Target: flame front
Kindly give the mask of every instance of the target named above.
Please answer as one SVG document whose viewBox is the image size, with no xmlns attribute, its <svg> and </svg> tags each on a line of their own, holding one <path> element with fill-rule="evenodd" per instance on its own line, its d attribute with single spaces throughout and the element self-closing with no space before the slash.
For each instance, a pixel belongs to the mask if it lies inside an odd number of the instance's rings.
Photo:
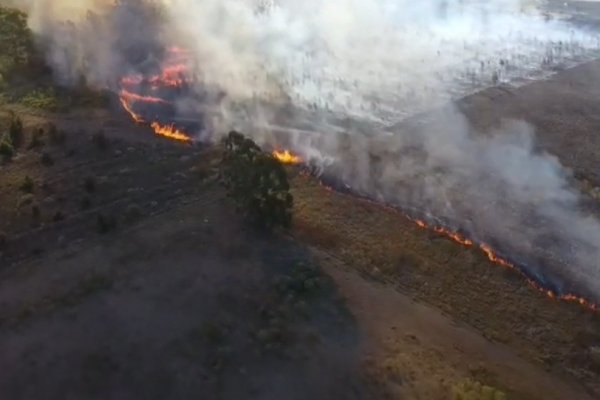
<svg viewBox="0 0 600 400">
<path fill-rule="evenodd" d="M 129 102 L 139 102 L 143 103 L 162 104 L 169 104 L 169 102 L 165 100 L 158 97 L 150 96 L 145 96 L 130 92 L 126 90 L 122 90 L 120 97 L 125 100 Z"/>
<path fill-rule="evenodd" d="M 166 67 L 165 67 L 161 74 L 154 76 L 149 79 L 150 84 L 155 88 L 164 87 L 178 88 L 183 86 L 186 82 L 185 75 L 188 69 L 186 65 L 182 64 L 178 64 Z"/>
<path fill-rule="evenodd" d="M 484 243 L 478 244 L 456 232 L 450 230 L 446 228 L 437 226 L 431 227 L 425 221 L 417 220 L 407 217 L 418 226 L 424 229 L 432 229 L 437 233 L 443 235 L 456 242 L 466 247 L 478 247 L 492 263 L 512 270 L 516 272 L 524 278 L 530 286 L 549 297 L 550 298 L 572 303 L 577 303 L 591 310 L 596 312 L 600 311 L 600 305 L 592 302 L 580 296 L 573 294 L 559 294 L 552 290 L 545 288 L 535 281 L 527 276 L 514 264 L 498 255 L 490 246 Z"/>
<path fill-rule="evenodd" d="M 121 103 L 126 112 L 127 112 L 136 123 L 141 123 L 145 122 L 143 118 L 138 114 L 134 112 L 129 103 L 125 98 L 121 97 L 120 100 Z"/>
<path fill-rule="evenodd" d="M 151 126 L 156 134 L 167 138 L 179 141 L 186 142 L 190 143 L 193 139 L 185 133 L 179 130 L 173 125 L 162 125 L 157 122 L 152 122 Z"/>
<path fill-rule="evenodd" d="M 141 74 L 134 74 L 123 77 L 120 82 L 121 86 L 120 96 L 120 101 L 123 108 L 136 123 L 150 123 L 150 127 L 154 130 L 155 134 L 174 140 L 188 143 L 192 142 L 191 136 L 177 128 L 174 124 L 164 125 L 157 121 L 151 122 L 146 120 L 144 116 L 136 111 L 135 106 L 140 104 L 167 105 L 172 103 L 158 96 L 169 94 L 171 89 L 183 87 L 188 81 L 187 74 L 189 69 L 187 62 L 189 59 L 189 54 L 186 50 L 175 47 L 168 50 L 168 57 L 161 67 L 161 73 L 148 77 Z M 152 90 L 153 95 L 144 94 L 148 89 Z"/>
<path fill-rule="evenodd" d="M 278 152 L 277 150 L 272 153 L 274 157 L 282 163 L 285 164 L 291 164 L 293 165 L 300 164 L 302 161 L 301 157 L 298 156 L 291 153 L 289 150 L 279 151 Z"/>
<path fill-rule="evenodd" d="M 577 303 L 593 311 L 600 311 L 600 305 L 595 304 L 580 296 L 573 294 L 559 294 L 553 290 L 547 289 L 529 277 L 514 264 L 498 255 L 490 246 L 484 243 L 477 243 L 458 233 L 441 226 L 431 226 L 425 221 L 412 218 L 405 214 L 403 215 L 421 228 L 431 230 L 450 239 L 463 246 L 471 248 L 478 247 L 492 263 L 508 268 L 517 272 L 527 281 L 530 286 L 543 293 L 550 298 L 573 303 Z M 186 74 L 188 69 L 185 63 L 189 53 L 183 49 L 174 47 L 169 50 L 170 58 L 160 74 L 147 79 L 140 75 L 133 75 L 125 77 L 121 80 L 122 87 L 138 87 L 146 82 L 151 84 L 153 90 L 164 88 L 180 88 L 187 82 Z M 133 103 L 169 104 L 169 102 L 158 97 L 141 95 L 122 88 L 120 95 L 121 105 L 136 123 L 146 123 L 145 119 L 133 110 Z M 158 122 L 152 122 L 150 125 L 156 134 L 170 139 L 188 143 L 192 142 L 192 137 L 178 129 L 173 125 L 163 125 Z M 283 164 L 297 165 L 303 162 L 301 157 L 292 153 L 288 150 L 279 151 L 275 150 L 271 154 Z M 366 200 L 379 205 L 398 213 L 396 209 L 372 201 Z M 322 185 L 328 190 L 333 190 L 326 185 Z"/>
</svg>

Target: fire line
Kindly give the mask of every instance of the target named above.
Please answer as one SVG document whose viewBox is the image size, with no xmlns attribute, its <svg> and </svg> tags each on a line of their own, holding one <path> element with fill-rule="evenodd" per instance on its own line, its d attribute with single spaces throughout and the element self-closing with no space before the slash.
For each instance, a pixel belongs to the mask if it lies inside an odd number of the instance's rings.
<svg viewBox="0 0 600 400">
<path fill-rule="evenodd" d="M 291 153 L 289 150 L 279 151 L 276 150 L 272 153 L 275 158 L 281 162 L 281 163 L 286 164 L 296 165 L 302 163 L 302 161 L 301 157 Z"/>
<path fill-rule="evenodd" d="M 512 270 L 521 275 L 530 286 L 552 299 L 579 304 L 595 312 L 600 311 L 600 306 L 582 297 L 572 293 L 560 294 L 554 290 L 546 288 L 531 278 L 516 265 L 498 255 L 488 244 L 476 242 L 460 234 L 442 226 L 429 225 L 426 221 L 413 218 L 393 207 L 360 196 L 358 197 L 380 207 L 384 207 L 402 215 L 422 229 L 431 230 L 467 248 L 478 248 L 487 258 L 492 263 Z M 187 66 L 174 57 L 185 57 L 188 53 L 183 49 L 175 47 L 168 50 L 172 57 L 169 64 L 163 66 L 163 71 L 159 74 L 147 79 L 140 75 L 125 76 L 121 81 L 122 86 L 136 86 L 148 81 L 155 88 L 178 88 L 186 83 Z M 141 95 L 122 88 L 120 95 L 120 100 L 124 109 L 136 123 L 147 123 L 143 116 L 134 111 L 132 106 L 135 102 L 159 104 L 169 104 L 169 102 L 158 97 Z M 171 125 L 164 125 L 155 121 L 150 123 L 150 127 L 154 130 L 155 134 L 174 140 L 189 143 L 193 141 L 191 136 Z M 303 164 L 302 158 L 289 150 L 274 150 L 271 155 L 284 164 L 297 165 Z M 321 182 L 323 186 L 330 191 L 335 190 Z"/>
<path fill-rule="evenodd" d="M 521 276 L 529 286 L 551 299 L 571 303 L 576 303 L 593 312 L 600 312 L 600 304 L 597 304 L 581 296 L 571 293 L 558 294 L 555 290 L 546 288 L 523 272 L 517 265 L 498 255 L 491 246 L 485 243 L 477 243 L 457 232 L 451 230 L 442 226 L 431 225 L 424 220 L 411 217 L 397 208 L 380 202 L 375 201 L 363 196 L 358 196 L 358 198 L 369 203 L 400 215 L 412 222 L 421 229 L 434 231 L 467 248 L 478 248 L 486 257 L 493 264 L 512 270 Z M 336 191 L 321 181 L 321 185 L 328 191 Z"/>
<path fill-rule="evenodd" d="M 160 97 L 137 93 L 135 89 L 142 90 L 149 84 L 153 92 L 162 89 L 171 89 L 183 87 L 187 82 L 187 78 L 188 66 L 186 65 L 187 55 L 186 50 L 174 47 L 168 50 L 169 57 L 161 67 L 161 73 L 148 77 L 141 74 L 134 74 L 125 76 L 120 80 L 121 88 L 119 96 L 120 101 L 123 108 L 136 123 L 147 124 L 152 128 L 155 134 L 161 136 L 174 140 L 187 143 L 194 141 L 190 135 L 178 128 L 173 124 L 165 125 L 155 120 L 146 121 L 148 120 L 134 108 L 138 104 L 151 104 L 164 105 L 169 104 L 171 102 Z"/>
<path fill-rule="evenodd" d="M 440 226 L 436 226 L 432 227 L 423 221 L 413 219 L 405 215 L 405 217 L 414 222 L 423 229 L 431 229 L 437 233 L 443 235 L 460 244 L 468 248 L 477 247 L 485 254 L 489 261 L 495 264 L 512 270 L 519 274 L 532 287 L 538 291 L 545 294 L 550 298 L 573 303 L 577 303 L 595 312 L 600 311 L 600 305 L 594 303 L 584 298 L 574 294 L 559 294 L 552 290 L 545 288 L 537 282 L 527 276 L 514 264 L 502 258 L 488 245 L 484 243 L 476 243 L 457 233 Z"/>
<path fill-rule="evenodd" d="M 188 143 L 192 142 L 192 138 L 185 133 L 179 130 L 173 125 L 162 125 L 157 122 L 152 122 L 151 126 L 156 134 L 171 139 Z"/>
</svg>

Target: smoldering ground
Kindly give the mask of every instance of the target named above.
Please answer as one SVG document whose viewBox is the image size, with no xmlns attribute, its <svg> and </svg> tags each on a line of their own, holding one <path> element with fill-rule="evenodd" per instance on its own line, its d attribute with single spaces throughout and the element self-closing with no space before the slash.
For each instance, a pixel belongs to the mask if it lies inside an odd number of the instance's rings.
<svg viewBox="0 0 600 400">
<path fill-rule="evenodd" d="M 175 101 L 182 114 L 216 115 L 201 136 L 212 141 L 231 128 L 239 128 L 267 146 L 287 145 L 321 170 L 359 192 L 378 199 L 439 218 L 483 241 L 490 242 L 526 266 L 533 276 L 559 292 L 576 289 L 591 297 L 600 292 L 600 222 L 580 209 L 580 194 L 570 186 L 568 173 L 555 158 L 536 149 L 533 129 L 522 123 L 508 123 L 490 136 L 473 133 L 461 114 L 451 106 L 435 114 L 435 119 L 410 126 L 399 122 L 415 114 L 487 86 L 500 83 L 513 84 L 524 78 L 542 78 L 554 68 L 572 65 L 595 55 L 599 48 L 598 33 L 574 26 L 557 16 L 544 15 L 540 2 L 509 0 L 451 2 L 447 1 L 367 0 L 302 1 L 192 0 L 149 1 L 137 0 L 73 2 L 69 1 L 31 0 L 28 5 L 31 23 L 60 82 L 73 83 L 83 76 L 91 83 L 116 90 L 122 75 L 156 68 L 167 45 L 178 45 L 190 50 L 194 63 L 192 88 Z M 224 93 L 210 97 L 207 92 Z"/>
</svg>

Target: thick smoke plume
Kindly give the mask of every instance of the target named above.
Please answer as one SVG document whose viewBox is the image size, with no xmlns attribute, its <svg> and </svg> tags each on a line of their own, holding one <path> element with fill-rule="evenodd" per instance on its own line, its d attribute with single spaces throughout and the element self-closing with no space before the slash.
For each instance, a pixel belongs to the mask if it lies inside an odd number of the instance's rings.
<svg viewBox="0 0 600 400">
<path fill-rule="evenodd" d="M 269 146 L 289 146 L 324 172 L 359 192 L 437 218 L 495 246 L 518 261 L 526 264 L 530 274 L 557 291 L 578 290 L 589 296 L 600 297 L 600 222 L 579 209 L 580 196 L 569 184 L 569 174 L 554 157 L 535 150 L 533 130 L 525 124 L 514 122 L 489 136 L 472 132 L 464 117 L 449 105 L 431 119 L 417 118 L 417 114 L 484 87 L 500 83 L 518 85 L 529 79 L 543 79 L 553 67 L 573 65 L 593 56 L 600 46 L 597 35 L 542 12 L 541 2 L 512 0 L 469 1 L 415 0 L 219 0 L 105 1 L 29 0 L 32 28 L 37 32 L 60 81 L 70 83 L 84 77 L 91 83 L 117 90 L 122 75 L 155 69 L 168 46 L 178 46 L 191 51 L 195 84 L 190 92 L 177 98 L 178 118 L 202 118 L 204 127 L 197 137 L 211 140 L 230 128 L 239 128 Z"/>
</svg>

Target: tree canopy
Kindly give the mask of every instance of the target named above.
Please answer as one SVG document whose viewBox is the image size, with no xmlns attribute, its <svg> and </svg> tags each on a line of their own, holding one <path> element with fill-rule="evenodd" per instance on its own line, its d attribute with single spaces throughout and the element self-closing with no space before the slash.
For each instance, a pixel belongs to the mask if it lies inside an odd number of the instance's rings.
<svg viewBox="0 0 600 400">
<path fill-rule="evenodd" d="M 263 152 L 256 143 L 237 132 L 231 131 L 224 141 L 225 149 L 223 157 L 221 174 L 223 184 L 227 188 L 229 196 L 234 200 L 238 209 L 249 221 L 263 227 L 272 228 L 277 226 L 288 227 L 291 222 L 293 198 L 289 191 L 289 185 L 286 171 L 282 164 L 270 154 Z"/>
<path fill-rule="evenodd" d="M 27 15 L 22 11 L 8 7 L 0 6 L 0 49 L 3 49 L 0 53 L 0 80 L 14 71 L 21 66 L 27 65 L 30 61 L 33 51 L 33 35 L 27 25 Z"/>
</svg>

